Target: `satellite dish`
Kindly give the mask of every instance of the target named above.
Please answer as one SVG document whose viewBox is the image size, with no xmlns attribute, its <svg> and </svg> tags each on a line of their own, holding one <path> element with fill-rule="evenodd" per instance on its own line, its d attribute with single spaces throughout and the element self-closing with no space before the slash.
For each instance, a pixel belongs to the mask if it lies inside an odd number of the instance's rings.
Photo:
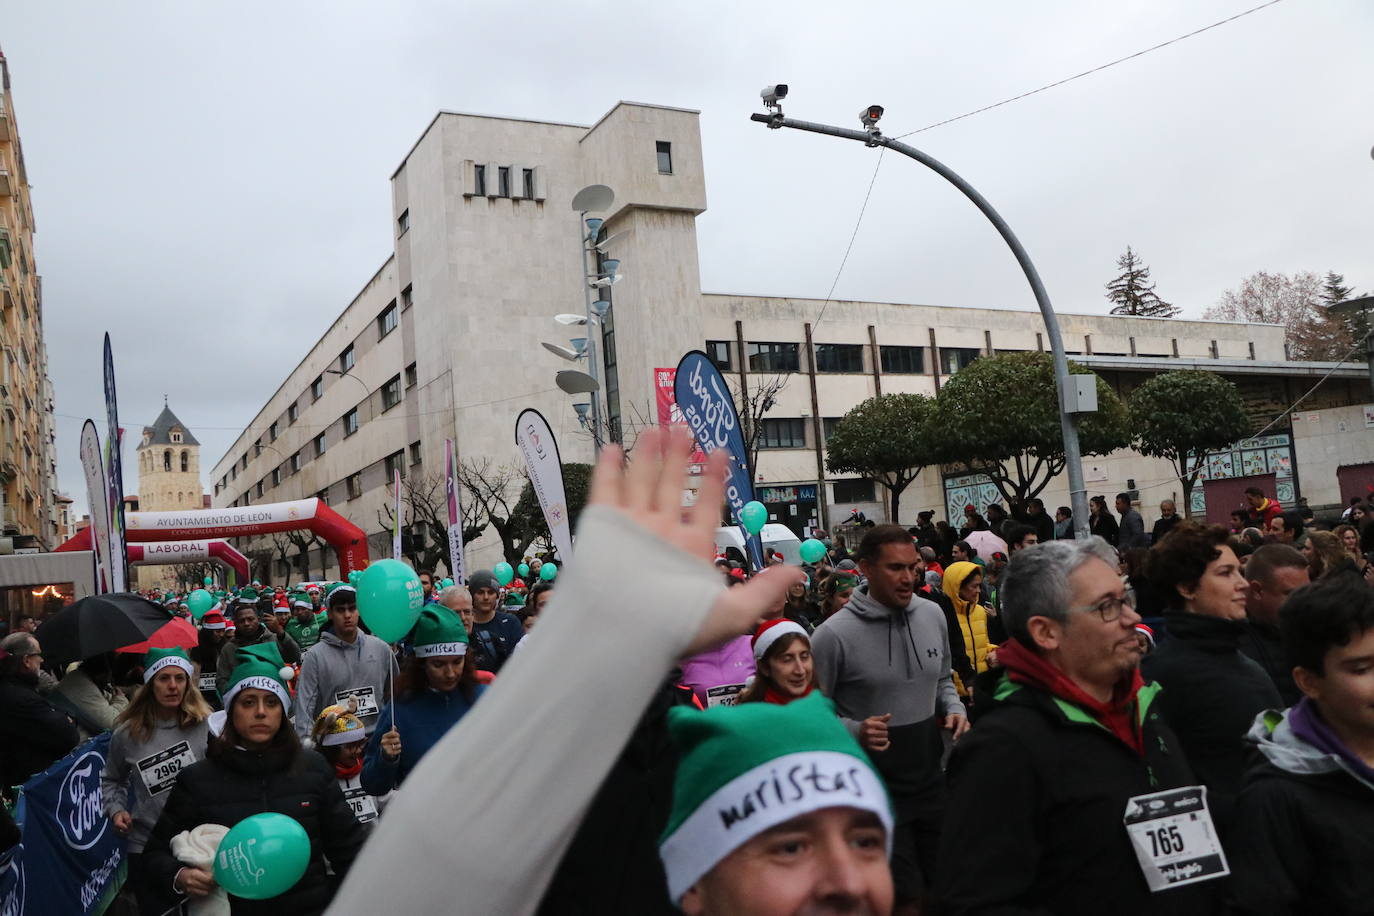
<svg viewBox="0 0 1374 916">
<path fill-rule="evenodd" d="M 554 320 L 563 325 L 585 325 L 587 322 L 586 316 L 567 313 L 555 315 Z"/>
<path fill-rule="evenodd" d="M 623 238 L 632 232 L 632 228 L 616 233 L 602 240 L 595 245 L 596 249 L 604 252 L 611 243 Z"/>
<path fill-rule="evenodd" d="M 569 361 L 576 361 L 581 358 L 576 351 L 570 348 L 547 342 L 541 342 L 541 345 L 547 350 Z"/>
<path fill-rule="evenodd" d="M 569 394 L 579 394 L 599 391 L 600 385 L 598 381 L 587 373 L 578 370 L 567 369 L 556 372 L 556 383 L 560 389 Z"/>
<path fill-rule="evenodd" d="M 614 192 L 607 186 L 598 184 L 585 187 L 574 196 L 571 207 L 575 212 L 604 212 L 610 209 L 615 199 Z"/>
</svg>

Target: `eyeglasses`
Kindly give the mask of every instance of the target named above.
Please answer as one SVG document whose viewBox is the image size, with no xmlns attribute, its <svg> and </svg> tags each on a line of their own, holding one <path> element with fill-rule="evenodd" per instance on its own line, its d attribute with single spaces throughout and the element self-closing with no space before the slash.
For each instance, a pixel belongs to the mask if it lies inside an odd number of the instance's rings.
<svg viewBox="0 0 1374 916">
<path fill-rule="evenodd" d="M 1096 612 L 1104 623 L 1116 621 L 1127 608 L 1133 610 L 1137 607 L 1134 592 L 1128 591 L 1121 597 L 1113 596 L 1106 598 L 1094 605 L 1069 608 L 1070 612 L 1081 611 Z"/>
</svg>

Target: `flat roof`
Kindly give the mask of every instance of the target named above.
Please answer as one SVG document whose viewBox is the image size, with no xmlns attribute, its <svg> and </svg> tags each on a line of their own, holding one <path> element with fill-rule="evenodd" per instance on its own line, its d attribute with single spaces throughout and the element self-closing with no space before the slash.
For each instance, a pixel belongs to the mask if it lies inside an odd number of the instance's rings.
<svg viewBox="0 0 1374 916">
<path fill-rule="evenodd" d="M 1368 365 L 1353 362 L 1273 361 L 1225 358 L 1169 357 L 1137 357 L 1082 355 L 1069 357 L 1072 361 L 1091 368 L 1154 371 L 1189 369 L 1222 373 L 1263 375 L 1328 376 L 1343 378 L 1369 378 Z"/>
</svg>

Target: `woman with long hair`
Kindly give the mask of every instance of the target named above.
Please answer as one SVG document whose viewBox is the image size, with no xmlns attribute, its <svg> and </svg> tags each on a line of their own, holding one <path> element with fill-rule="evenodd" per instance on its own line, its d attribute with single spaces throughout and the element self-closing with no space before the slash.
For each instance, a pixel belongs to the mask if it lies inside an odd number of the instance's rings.
<svg viewBox="0 0 1374 916">
<path fill-rule="evenodd" d="M 301 824 L 309 840 L 309 858 L 303 876 L 288 890 L 264 901 L 230 897 L 230 912 L 236 916 L 289 913 L 293 916 L 315 916 L 324 912 L 362 846 L 365 834 L 340 790 L 333 768 L 317 752 L 304 751 L 288 717 L 291 701 L 284 664 L 275 640 L 239 648 L 224 696 L 227 713 L 222 734 L 210 740 L 205 759 L 181 770 L 145 848 L 150 878 L 180 894 L 202 899 L 218 888 L 211 870 L 180 862 L 171 851 L 172 837 L 203 824 L 235 825 L 253 815 L 272 812 L 289 816 Z M 271 860 L 259 866 L 273 868 Z"/>
<path fill-rule="evenodd" d="M 814 688 L 814 669 L 809 636 L 800 624 L 786 618 L 776 618 L 765 622 L 758 627 L 751 641 L 757 671 L 752 681 L 739 696 L 738 703 L 765 702 L 784 705 L 809 694 Z"/>
<path fill-rule="evenodd" d="M 801 625 L 809 634 L 821 620 L 820 610 L 815 601 L 812 601 L 807 581 L 795 582 L 789 587 L 783 612 L 783 616 Z"/>
<path fill-rule="evenodd" d="M 1355 566 L 1341 540 L 1335 533 L 1326 531 L 1311 531 L 1301 550 L 1309 561 L 1311 581 L 1330 576 L 1340 569 L 1351 568 Z"/>
<path fill-rule="evenodd" d="M 820 588 L 822 618 L 827 619 L 844 607 L 858 582 L 857 576 L 844 571 L 836 570 L 822 581 Z"/>
<path fill-rule="evenodd" d="M 997 648 L 988 637 L 989 609 L 980 603 L 983 570 L 973 562 L 963 561 L 951 564 L 945 571 L 942 583 L 943 592 L 953 605 L 960 629 L 966 654 L 973 666 L 974 675 L 980 674 L 993 666 L 989 656 Z M 962 696 L 970 696 L 974 685 L 965 683 L 955 674 L 956 686 Z M 990 657 L 995 661 L 995 653 Z"/>
<path fill-rule="evenodd" d="M 180 771 L 205 757 L 210 708 L 193 683 L 194 665 L 183 649 L 152 649 L 144 659 L 143 684 L 116 720 L 102 777 L 102 808 L 117 833 L 127 838 L 129 859 L 129 886 L 136 897 L 140 914 L 161 914 L 176 903 L 164 887 L 149 881 L 143 850 Z"/>
<path fill-rule="evenodd" d="M 395 697 L 380 715 L 366 749 L 361 779 L 363 788 L 373 796 L 383 796 L 399 786 L 424 755 L 471 709 L 486 687 L 477 680 L 476 666 L 467 662 L 469 637 L 458 614 L 441 604 L 424 606 L 414 632 L 414 653 L 398 679 Z"/>
<path fill-rule="evenodd" d="M 1338 538 L 1349 559 L 1354 563 L 1356 568 L 1362 575 L 1367 574 L 1370 564 L 1361 549 L 1361 540 L 1359 530 L 1353 524 L 1341 524 L 1335 528 L 1333 532 Z"/>
<path fill-rule="evenodd" d="M 1090 498 L 1090 512 L 1089 527 L 1092 534 L 1101 537 L 1113 546 L 1117 545 L 1119 533 L 1119 523 L 1108 507 L 1104 496 L 1096 495 Z"/>
</svg>

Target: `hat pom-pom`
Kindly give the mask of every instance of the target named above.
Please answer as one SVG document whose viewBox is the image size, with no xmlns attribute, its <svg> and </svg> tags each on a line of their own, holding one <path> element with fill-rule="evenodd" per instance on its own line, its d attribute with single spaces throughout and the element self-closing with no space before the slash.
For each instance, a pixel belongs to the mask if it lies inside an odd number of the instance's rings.
<svg viewBox="0 0 1374 916">
<path fill-rule="evenodd" d="M 284 665 L 279 671 L 279 674 L 282 680 L 288 682 L 294 679 L 295 675 L 295 669 L 288 665 Z"/>
</svg>

